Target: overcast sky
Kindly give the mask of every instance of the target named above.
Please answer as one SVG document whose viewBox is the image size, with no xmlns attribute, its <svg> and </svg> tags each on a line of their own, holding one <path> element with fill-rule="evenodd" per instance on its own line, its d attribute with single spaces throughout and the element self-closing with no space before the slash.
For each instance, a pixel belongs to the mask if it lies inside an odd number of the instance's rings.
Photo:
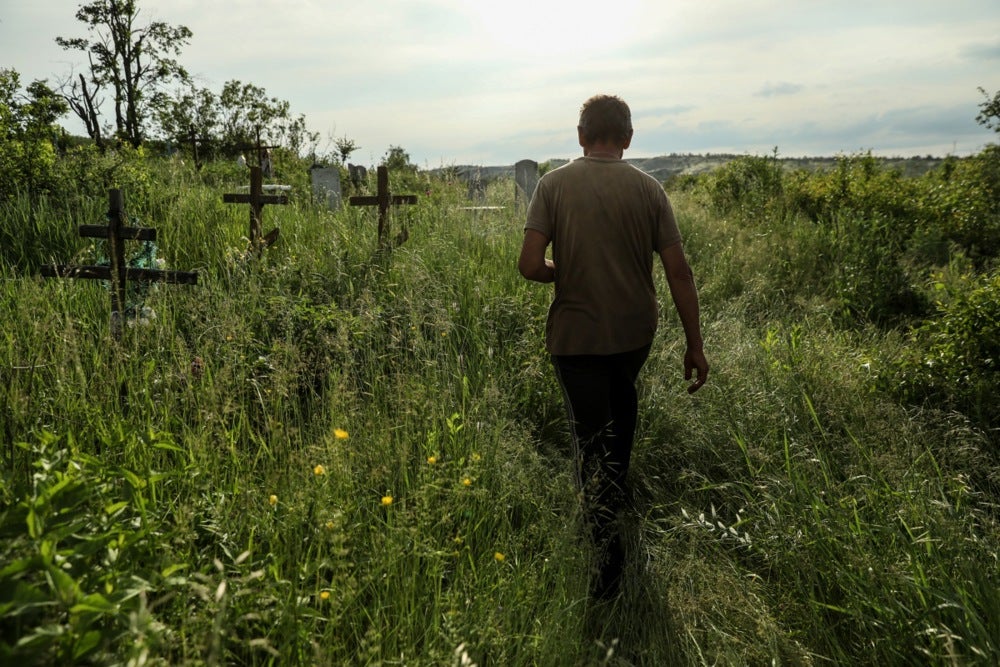
<svg viewBox="0 0 1000 667">
<path fill-rule="evenodd" d="M 311 130 L 320 133 L 319 152 L 332 151 L 331 137 L 349 137 L 361 147 L 351 160 L 374 165 L 391 146 L 402 146 L 421 168 L 460 164 L 503 165 L 522 159 L 570 158 L 579 154 L 574 127 L 581 102 L 596 92 L 622 95 L 632 108 L 636 136 L 626 157 L 646 157 L 676 153 L 778 154 L 786 157 L 839 155 L 867 151 L 886 156 L 973 154 L 999 137 L 975 122 L 984 87 L 991 95 L 1000 88 L 1000 0 L 530 0 L 139 0 L 140 18 L 187 26 L 194 36 L 179 58 L 200 85 L 218 93 L 225 82 L 233 79 L 263 87 L 270 96 L 289 101 L 293 115 L 304 114 Z M 87 36 L 85 25 L 74 18 L 81 0 L 0 0 L 0 66 L 18 70 L 24 85 L 37 78 L 55 81 L 83 68 L 82 54 L 60 50 L 54 38 Z M 82 127 L 66 117 L 65 126 L 82 135 Z"/>
</svg>

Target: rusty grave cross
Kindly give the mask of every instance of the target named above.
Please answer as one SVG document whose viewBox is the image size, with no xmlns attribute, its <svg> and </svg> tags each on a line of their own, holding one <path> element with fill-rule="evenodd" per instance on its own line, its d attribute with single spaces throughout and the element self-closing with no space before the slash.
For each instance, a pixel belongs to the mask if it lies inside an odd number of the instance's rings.
<svg viewBox="0 0 1000 667">
<path fill-rule="evenodd" d="M 417 204 L 417 195 L 391 195 L 389 188 L 388 170 L 387 166 L 379 166 L 377 170 L 377 196 L 353 196 L 348 200 L 351 206 L 369 206 L 378 205 L 378 245 L 380 249 L 389 247 L 386 237 L 389 231 L 388 226 L 388 211 L 390 206 L 406 204 Z M 407 237 L 407 233 L 404 227 L 395 243 L 399 244 L 405 241 Z"/>
<path fill-rule="evenodd" d="M 46 277 L 56 277 L 107 280 L 111 283 L 112 332 L 117 339 L 121 329 L 116 324 L 116 314 L 119 319 L 124 317 L 126 285 L 127 280 L 142 282 L 158 282 L 178 284 L 197 284 L 198 273 L 131 267 L 126 265 L 124 240 L 156 241 L 156 228 L 126 227 L 122 191 L 114 188 L 109 193 L 108 225 L 79 225 L 79 232 L 82 237 L 107 238 L 110 266 L 85 265 L 81 266 L 57 265 L 41 266 L 41 274 Z"/>
<path fill-rule="evenodd" d="M 265 236 L 262 236 L 262 213 L 264 204 L 277 204 L 284 205 L 288 203 L 288 197 L 284 195 L 263 195 L 263 181 L 261 167 L 250 167 L 251 182 L 249 194 L 223 194 L 223 203 L 250 203 L 250 216 L 249 237 L 252 248 L 271 245 L 278 236 L 278 228 L 274 229 Z"/>
</svg>

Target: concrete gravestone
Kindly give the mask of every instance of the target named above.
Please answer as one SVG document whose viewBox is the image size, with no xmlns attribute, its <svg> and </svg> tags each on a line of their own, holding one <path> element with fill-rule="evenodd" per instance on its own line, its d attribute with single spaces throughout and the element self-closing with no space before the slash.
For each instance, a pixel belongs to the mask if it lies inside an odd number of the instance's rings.
<svg viewBox="0 0 1000 667">
<path fill-rule="evenodd" d="M 359 188 L 367 182 L 367 170 L 364 166 L 351 164 L 348 164 L 349 173 L 352 184 L 355 188 Z"/>
<path fill-rule="evenodd" d="M 468 192 L 467 196 L 469 200 L 481 203 L 486 201 L 486 194 L 487 184 L 479 170 L 477 170 L 468 175 Z"/>
<path fill-rule="evenodd" d="M 319 201 L 325 201 L 328 210 L 335 211 L 340 209 L 342 202 L 342 196 L 340 176 L 340 170 L 335 167 L 316 167 L 311 170 L 312 189 L 314 198 Z"/>
<path fill-rule="evenodd" d="M 539 179 L 538 172 L 538 163 L 529 159 L 525 159 L 518 162 L 514 165 L 515 185 L 515 201 L 522 201 L 526 204 L 530 201 Z"/>
</svg>

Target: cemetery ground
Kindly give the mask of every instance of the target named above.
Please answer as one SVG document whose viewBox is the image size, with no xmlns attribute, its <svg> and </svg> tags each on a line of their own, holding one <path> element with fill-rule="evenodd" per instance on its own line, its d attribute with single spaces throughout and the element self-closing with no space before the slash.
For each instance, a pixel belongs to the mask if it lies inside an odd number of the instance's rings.
<svg viewBox="0 0 1000 667">
<path fill-rule="evenodd" d="M 147 159 L 116 176 L 130 214 L 157 233 L 157 253 L 168 270 L 198 271 L 197 285 L 151 286 L 138 297 L 155 315 L 110 335 L 108 289 L 98 281 L 43 279 L 39 268 L 50 263 L 89 264 L 99 259 L 101 241 L 78 236 L 77 226 L 105 223 L 108 183 L 67 185 L 61 200 L 16 198 L 0 208 L 0 432 L 3 442 L 0 511 L 0 662 L 7 664 L 755 665 L 900 664 L 987 665 L 1000 661 L 1000 609 L 997 438 L 974 414 L 938 404 L 903 400 L 885 386 L 913 344 L 904 326 L 845 316 L 831 289 L 847 290 L 824 260 L 830 228 L 771 209 L 751 192 L 741 206 L 721 211 L 710 204 L 715 180 L 670 190 L 700 288 L 711 380 L 696 396 L 687 395 L 680 365 L 684 341 L 658 271 L 664 319 L 641 383 L 641 421 L 632 470 L 635 513 L 626 523 L 630 548 L 628 584 L 617 603 L 596 606 L 587 600 L 589 553 L 579 537 L 563 407 L 542 342 L 550 288 L 523 281 L 515 270 L 523 224 L 510 179 L 490 183 L 482 206 L 469 208 L 466 184 L 420 173 L 391 176 L 393 194 L 417 194 L 418 202 L 389 210 L 389 238 L 405 224 L 406 243 L 380 249 L 374 207 L 327 208 L 310 196 L 306 167 L 289 161 L 276 164 L 277 179 L 292 186 L 286 205 L 264 207 L 262 230 L 281 229 L 275 243 L 249 254 L 246 208 L 223 202 L 248 176 L 231 164 L 208 164 L 200 172 L 175 160 Z M 939 283 L 958 280 L 943 264 Z"/>
</svg>

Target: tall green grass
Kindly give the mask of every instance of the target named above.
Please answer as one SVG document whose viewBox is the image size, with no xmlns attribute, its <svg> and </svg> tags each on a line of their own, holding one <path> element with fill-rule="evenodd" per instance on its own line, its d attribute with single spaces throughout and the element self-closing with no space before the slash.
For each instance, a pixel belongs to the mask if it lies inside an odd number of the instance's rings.
<svg viewBox="0 0 1000 667">
<path fill-rule="evenodd" d="M 542 344 L 548 288 L 524 282 L 515 270 L 522 224 L 507 182 L 487 193 L 502 211 L 468 211 L 461 186 L 419 175 L 405 184 L 422 202 L 394 211 L 393 226 L 408 226 L 409 241 L 388 253 L 377 251 L 374 213 L 350 208 L 334 213 L 314 207 L 299 181 L 290 206 L 266 206 L 264 229 L 281 228 L 279 241 L 258 259 L 246 257 L 246 207 L 221 204 L 242 176 L 221 164 L 202 174 L 171 161 L 145 164 L 150 185 L 131 211 L 159 231 L 158 246 L 169 268 L 200 271 L 198 286 L 158 286 L 145 297 L 157 318 L 109 337 L 107 290 L 94 281 L 42 280 L 8 258 L 0 267 L 0 394 L 3 449 L 0 526 L 0 657 L 29 664 L 402 664 L 414 665 L 994 664 L 1000 655 L 996 460 L 987 433 L 952 411 L 903 405 L 880 381 L 911 342 L 900 330 L 864 324 L 845 327 L 838 295 L 813 288 L 823 279 L 812 252 L 822 249 L 828 230 L 812 221 L 755 207 L 755 221 L 711 209 L 696 193 L 672 193 L 702 293 L 706 344 L 713 367 L 709 386 L 688 397 L 681 374 L 682 334 L 668 303 L 653 354 L 642 376 L 642 419 L 633 468 L 634 512 L 626 521 L 630 559 L 625 595 L 611 606 L 587 600 L 589 553 L 580 538 L 562 406 Z M 0 229 L 16 238 L 17 221 L 34 216 L 40 229 L 62 229 L 72 222 L 21 203 L 5 213 Z M 59 261 L 89 252 L 85 239 L 62 238 Z M 23 238 L 27 255 L 45 242 Z"/>
</svg>

